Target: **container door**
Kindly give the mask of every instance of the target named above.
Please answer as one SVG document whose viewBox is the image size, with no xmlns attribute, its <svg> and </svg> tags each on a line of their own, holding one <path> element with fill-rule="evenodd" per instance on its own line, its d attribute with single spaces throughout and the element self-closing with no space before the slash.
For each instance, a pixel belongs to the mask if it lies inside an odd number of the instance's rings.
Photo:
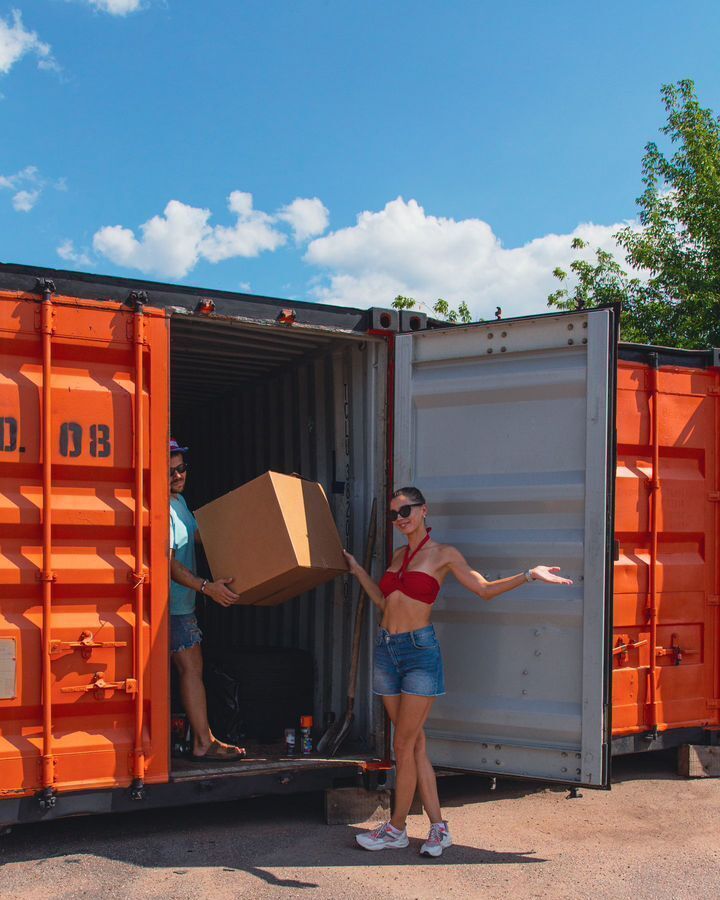
<svg viewBox="0 0 720 900">
<path fill-rule="evenodd" d="M 611 520 L 610 462 L 615 354 L 613 311 L 605 309 L 414 333 L 397 338 L 394 473 L 394 486 L 418 485 L 428 499 L 434 539 L 458 547 L 472 567 L 491 580 L 509 576 L 537 564 L 558 565 L 574 582 L 572 588 L 532 583 L 485 603 L 448 576 L 434 611 L 434 621 L 443 650 L 447 693 L 434 703 L 426 727 L 430 757 L 436 766 L 507 776 L 520 776 L 599 786 L 607 783 L 607 614 L 611 590 L 608 555 Z"/>
<path fill-rule="evenodd" d="M 97 303 L 52 295 L 43 305 L 38 296 L 0 292 L 0 705 L 0 799 L 41 791 L 65 791 L 130 785 L 141 764 L 144 782 L 162 782 L 168 779 L 169 743 L 167 613 L 168 579 L 168 490 L 167 467 L 168 401 L 168 327 L 163 311 L 146 309 L 139 324 L 133 310 L 116 303 Z M 137 457 L 142 459 L 142 496 L 138 497 Z M 138 580 L 144 581 L 142 613 L 139 617 Z"/>
</svg>

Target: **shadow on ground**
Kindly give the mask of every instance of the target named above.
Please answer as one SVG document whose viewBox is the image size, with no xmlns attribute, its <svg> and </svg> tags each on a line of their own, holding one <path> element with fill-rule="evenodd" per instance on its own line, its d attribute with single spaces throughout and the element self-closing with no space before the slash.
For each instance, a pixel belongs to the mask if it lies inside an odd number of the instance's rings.
<svg viewBox="0 0 720 900">
<path fill-rule="evenodd" d="M 16 863 L 35 864 L 42 879 L 43 867 L 58 861 L 69 867 L 87 862 L 88 855 L 150 869 L 163 867 L 181 875 L 203 867 L 246 872 L 272 885 L 299 889 L 316 887 L 316 883 L 296 878 L 282 879 L 268 870 L 282 868 L 303 869 L 362 866 L 417 866 L 421 839 L 413 839 L 407 852 L 366 853 L 355 844 L 354 837 L 361 829 L 350 826 L 325 827 L 322 794 L 257 798 L 235 803 L 219 803 L 176 809 L 76 818 L 17 827 L 0 841 L 0 864 Z M 463 775 L 440 778 L 441 799 L 444 807 L 511 799 L 539 792 L 569 793 L 566 787 L 519 781 L 501 780 L 493 791 L 487 777 Z M 452 853 L 435 860 L 422 859 L 422 863 L 434 866 L 533 864 L 546 862 L 530 847 L 518 847 L 514 852 L 499 852 L 455 844 Z M 613 780 L 676 779 L 674 751 L 617 758 L 613 766 Z"/>
<path fill-rule="evenodd" d="M 418 859 L 421 839 L 412 838 L 407 852 L 368 853 L 357 846 L 353 837 L 363 829 L 352 826 L 325 826 L 322 794 L 317 794 L 259 798 L 236 803 L 219 803 L 176 809 L 76 818 L 17 827 L 0 841 L 0 863 L 35 863 L 42 878 L 42 868 L 56 859 L 69 866 L 87 863 L 87 854 L 146 868 L 161 868 L 184 874 L 195 868 L 219 868 L 228 871 L 244 871 L 272 885 L 298 888 L 315 887 L 315 883 L 294 878 L 285 880 L 267 870 L 280 868 L 307 869 L 331 867 L 399 866 L 424 864 L 445 866 L 542 863 L 546 860 L 534 855 L 533 848 L 519 848 L 514 852 L 499 852 L 455 844 L 452 852 L 436 860 Z M 464 790 L 465 803 L 477 801 L 476 793 L 488 794 L 487 779 L 465 776 L 446 780 L 442 793 L 448 795 L 448 805 L 460 805 L 460 795 Z M 511 797 L 514 791 L 511 785 L 504 796 Z"/>
</svg>

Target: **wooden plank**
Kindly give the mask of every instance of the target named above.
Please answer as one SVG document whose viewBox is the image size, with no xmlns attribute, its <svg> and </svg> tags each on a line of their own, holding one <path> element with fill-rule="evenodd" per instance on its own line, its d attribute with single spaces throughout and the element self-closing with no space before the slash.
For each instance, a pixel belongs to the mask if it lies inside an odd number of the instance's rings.
<svg viewBox="0 0 720 900">
<path fill-rule="evenodd" d="M 688 777 L 720 777 L 720 746 L 687 745 L 683 745 L 679 748 L 678 763 L 678 771 L 681 776 Z"/>
</svg>

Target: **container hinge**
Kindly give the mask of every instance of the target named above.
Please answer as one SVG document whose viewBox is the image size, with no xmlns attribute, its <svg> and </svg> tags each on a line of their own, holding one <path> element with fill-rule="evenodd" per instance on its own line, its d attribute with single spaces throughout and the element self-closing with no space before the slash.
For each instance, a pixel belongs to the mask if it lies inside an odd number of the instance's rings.
<svg viewBox="0 0 720 900">
<path fill-rule="evenodd" d="M 57 796 L 54 788 L 51 787 L 47 787 L 37 794 L 39 805 L 42 810 L 53 810 L 56 806 L 57 800 Z"/>
<path fill-rule="evenodd" d="M 708 595 L 708 606 L 720 606 L 720 595 Z"/>
<path fill-rule="evenodd" d="M 709 699 L 705 702 L 707 703 L 707 708 L 712 709 L 720 709 L 720 699 Z"/>
<path fill-rule="evenodd" d="M 712 502 L 720 502 L 720 491 L 713 491 L 715 492 L 710 492 L 708 495 L 708 500 Z"/>
<path fill-rule="evenodd" d="M 124 300 L 125 305 L 130 307 L 137 313 L 143 313 L 143 307 L 149 303 L 149 298 L 147 292 L 140 290 L 141 291 L 132 290 L 129 293 L 125 301 Z"/>
<path fill-rule="evenodd" d="M 720 395 L 720 386 L 710 386 L 707 390 L 707 394 L 710 395 Z"/>
<path fill-rule="evenodd" d="M 45 582 L 57 582 L 57 575 L 52 571 L 40 571 L 35 573 L 36 581 Z"/>
<path fill-rule="evenodd" d="M 148 581 L 148 573 L 146 572 L 140 573 L 132 572 L 128 574 L 128 580 L 133 583 L 133 590 L 135 590 L 141 585 L 145 585 Z"/>
<path fill-rule="evenodd" d="M 60 689 L 62 693 L 80 693 L 93 692 L 98 695 L 107 690 L 122 690 L 129 694 L 135 694 L 137 691 L 137 680 L 133 678 L 128 678 L 122 681 L 114 682 L 106 682 L 101 672 L 96 672 L 90 684 L 68 687 Z"/>
</svg>

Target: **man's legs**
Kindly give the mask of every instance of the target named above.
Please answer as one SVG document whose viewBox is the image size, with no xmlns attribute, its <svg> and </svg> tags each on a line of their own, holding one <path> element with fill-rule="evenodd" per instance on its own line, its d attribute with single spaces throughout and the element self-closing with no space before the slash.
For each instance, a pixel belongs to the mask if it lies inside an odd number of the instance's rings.
<svg viewBox="0 0 720 900">
<path fill-rule="evenodd" d="M 216 740 L 210 729 L 207 714 L 207 703 L 203 677 L 203 664 L 201 647 L 198 642 L 189 648 L 171 653 L 179 675 L 181 699 L 192 729 L 193 739 L 192 756 L 197 757 L 209 757 L 226 760 L 239 759 L 245 756 L 244 749 Z"/>
<path fill-rule="evenodd" d="M 202 676 L 203 672 L 203 664 L 201 648 L 199 643 L 189 648 L 172 653 L 172 657 L 179 675 L 179 685 L 183 705 L 192 729 L 193 739 L 193 754 L 199 756 L 205 755 L 213 740 L 209 725 L 207 714 L 207 699 Z"/>
</svg>

